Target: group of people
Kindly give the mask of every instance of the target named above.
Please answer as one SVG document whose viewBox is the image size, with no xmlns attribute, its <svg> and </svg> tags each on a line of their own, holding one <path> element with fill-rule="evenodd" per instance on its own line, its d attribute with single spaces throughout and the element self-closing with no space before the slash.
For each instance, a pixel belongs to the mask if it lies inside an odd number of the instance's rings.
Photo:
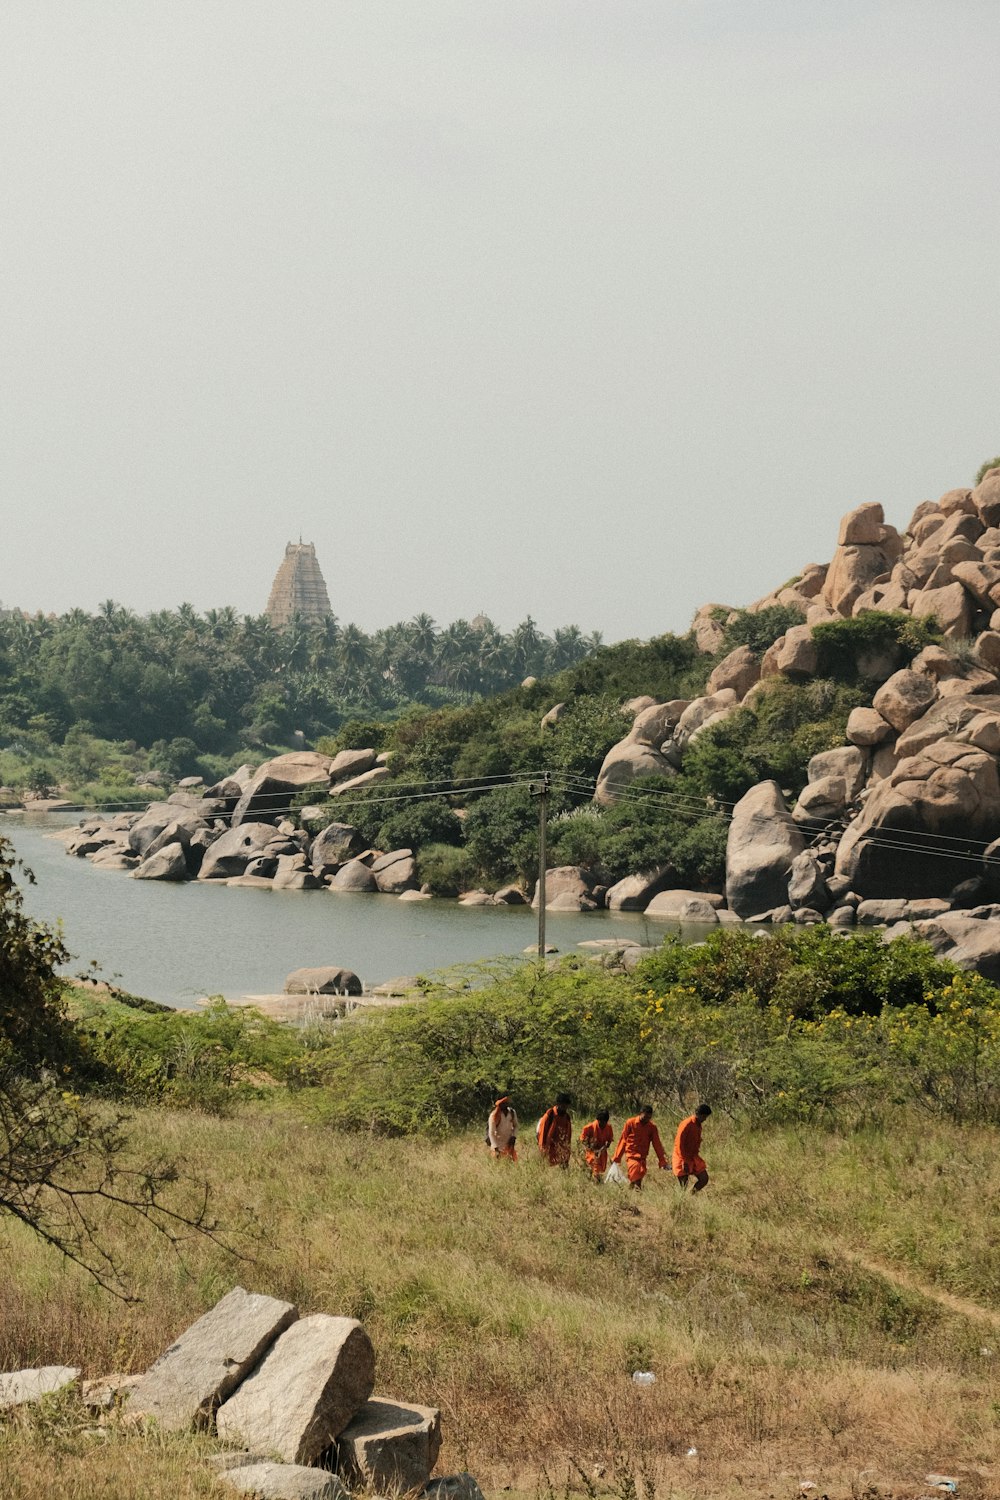
<svg viewBox="0 0 1000 1500">
<path fill-rule="evenodd" d="M 647 1104 L 625 1122 L 610 1162 L 623 1164 L 631 1189 L 641 1190 L 651 1148 L 662 1170 L 671 1170 L 682 1189 L 693 1179 L 693 1192 L 705 1189 L 710 1178 L 701 1151 L 703 1122 L 712 1114 L 710 1106 L 702 1102 L 678 1127 L 669 1164 L 653 1116 L 653 1106 Z M 553 1167 L 568 1168 L 571 1159 L 573 1127 L 569 1110 L 570 1098 L 561 1092 L 539 1121 L 535 1135 L 540 1153 Z M 609 1168 L 609 1151 L 615 1139 L 608 1109 L 602 1107 L 581 1132 L 579 1139 L 592 1179 L 602 1182 Z M 486 1142 L 494 1158 L 517 1161 L 518 1116 L 509 1095 L 497 1099 L 488 1119 Z"/>
</svg>

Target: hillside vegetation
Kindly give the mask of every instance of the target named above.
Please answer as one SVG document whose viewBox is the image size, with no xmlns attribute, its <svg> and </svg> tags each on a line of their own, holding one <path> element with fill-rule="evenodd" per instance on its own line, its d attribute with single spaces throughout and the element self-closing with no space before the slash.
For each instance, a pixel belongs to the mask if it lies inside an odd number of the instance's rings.
<svg viewBox="0 0 1000 1500">
<path fill-rule="evenodd" d="M 716 933 L 699 949 L 667 943 L 630 975 L 571 959 L 548 969 L 529 962 L 426 981 L 425 1000 L 295 1030 L 219 1006 L 194 1015 L 64 986 L 53 976 L 60 946 L 26 918 L 9 877 L 0 896 L 6 966 L 0 974 L 0 1369 L 71 1362 L 90 1375 L 142 1368 L 233 1283 L 363 1319 L 379 1351 L 378 1388 L 441 1406 L 446 1434 L 441 1471 L 470 1467 L 491 1495 L 720 1496 L 792 1493 L 805 1479 L 830 1496 L 916 1494 L 926 1470 L 959 1474 L 964 1494 L 990 1494 L 998 1469 L 995 1128 L 1000 1072 L 1000 991 L 909 941 L 843 940 L 827 929 Z M 0 1420 L 0 1473 L 13 1500 L 181 1498 L 212 1493 L 203 1440 L 136 1433 L 125 1424 L 101 1440 L 69 1397 Z M 613 1106 L 615 1124 L 650 1094 L 666 1141 L 696 1096 L 716 1104 L 704 1142 L 713 1182 L 697 1200 L 654 1172 L 641 1196 L 593 1185 L 579 1161 L 565 1174 L 543 1165 L 532 1147 L 533 1119 L 558 1088 L 571 1092 L 576 1133 L 601 1102 Z M 94 1162 L 156 1187 L 158 1203 L 181 1210 L 180 1234 L 166 1239 L 142 1199 L 86 1198 L 87 1233 L 61 1255 L 59 1204 L 92 1184 Z M 499 1092 L 511 1092 L 523 1118 L 518 1166 L 491 1161 L 482 1142 L 486 1111 Z M 208 1185 L 210 1217 L 197 1219 L 186 1206 L 198 1184 Z M 637 1368 L 657 1375 L 651 1390 L 632 1384 Z M 30 1090 L 29 1114 L 8 1109 Z M 141 1298 L 123 1306 L 114 1284 Z"/>
<path fill-rule="evenodd" d="M 485 618 L 438 627 L 426 613 L 370 634 L 331 616 L 317 625 L 296 619 L 287 630 L 275 631 L 266 617 L 241 617 L 230 607 L 197 614 L 189 605 L 143 617 L 108 600 L 94 616 L 76 608 L 59 617 L 0 610 L 0 782 L 18 789 L 54 786 L 101 801 L 120 800 L 136 777 L 153 769 L 171 777 L 205 773 L 210 778 L 267 748 L 291 746 L 296 732 L 310 739 L 335 732 L 348 720 L 375 714 L 390 719 L 415 706 L 438 706 L 501 692 L 531 674 L 550 673 L 577 662 L 601 644 L 599 633 L 587 637 L 574 625 L 545 636 L 529 617 L 507 635 Z"/>
<path fill-rule="evenodd" d="M 997 1340 L 1000 1305 L 994 1246 L 995 1134 L 897 1115 L 883 1127 L 839 1134 L 814 1125 L 752 1130 L 717 1113 L 705 1149 L 714 1180 L 701 1200 L 681 1196 L 665 1174 L 653 1173 L 642 1196 L 593 1188 L 578 1165 L 566 1175 L 542 1166 L 526 1144 L 515 1169 L 487 1160 L 480 1128 L 433 1145 L 336 1130 L 280 1107 L 243 1106 L 226 1121 L 166 1110 L 140 1110 L 133 1126 L 135 1148 L 175 1151 L 211 1183 L 223 1216 L 235 1221 L 253 1206 L 255 1228 L 236 1259 L 203 1242 L 186 1245 L 182 1261 L 156 1255 L 138 1235 L 108 1223 L 117 1252 L 128 1257 L 145 1301 L 124 1309 L 18 1230 L 10 1231 L 0 1273 L 0 1368 L 70 1361 L 90 1375 L 143 1367 L 234 1282 L 296 1301 L 304 1312 L 333 1309 L 364 1319 L 379 1352 L 377 1390 L 411 1393 L 444 1410 L 443 1473 L 469 1467 L 491 1497 L 507 1489 L 534 1498 L 562 1492 L 619 1496 L 633 1482 L 651 1498 L 795 1495 L 805 1479 L 833 1497 L 918 1494 L 929 1469 L 959 1475 L 962 1495 L 995 1494 L 998 1454 Z M 0 1457 L 8 1500 L 77 1500 L 103 1493 L 121 1500 L 180 1500 L 214 1493 L 198 1441 L 119 1434 L 98 1443 L 71 1412 L 55 1403 L 21 1424 L 0 1424 Z M 636 1368 L 655 1372 L 655 1387 L 638 1391 L 629 1378 Z"/>
</svg>

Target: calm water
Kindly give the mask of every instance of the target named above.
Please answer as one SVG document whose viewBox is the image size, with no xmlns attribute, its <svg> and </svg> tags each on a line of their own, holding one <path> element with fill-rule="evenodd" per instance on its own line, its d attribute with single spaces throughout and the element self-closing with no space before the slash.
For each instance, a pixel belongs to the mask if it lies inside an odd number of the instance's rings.
<svg viewBox="0 0 1000 1500">
<path fill-rule="evenodd" d="M 0 815 L 0 831 L 35 874 L 37 885 L 22 883 L 27 911 L 51 924 L 61 920 L 65 942 L 74 957 L 67 972 L 79 972 L 96 959 L 104 977 L 135 993 L 178 1006 L 191 1006 L 207 994 L 239 995 L 281 992 L 286 975 L 295 968 L 335 964 L 352 969 L 368 984 L 497 955 L 518 954 L 537 939 L 536 916 L 526 908 L 463 908 L 453 901 L 401 902 L 395 897 L 231 888 L 214 882 L 175 884 L 132 880 L 126 873 L 103 870 L 65 853 L 62 842 L 44 837 L 58 822 Z M 658 943 L 668 924 L 649 922 L 640 914 L 566 914 L 547 914 L 547 940 L 566 953 L 584 939 L 620 936 Z"/>
</svg>

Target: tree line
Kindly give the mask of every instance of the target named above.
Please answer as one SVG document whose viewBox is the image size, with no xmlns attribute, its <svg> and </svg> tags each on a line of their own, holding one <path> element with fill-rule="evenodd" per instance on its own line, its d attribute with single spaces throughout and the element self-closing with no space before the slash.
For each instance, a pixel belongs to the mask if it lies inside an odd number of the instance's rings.
<svg viewBox="0 0 1000 1500">
<path fill-rule="evenodd" d="M 275 630 L 266 616 L 241 616 L 229 606 L 199 614 L 189 605 L 142 616 L 109 599 L 93 615 L 77 608 L 59 616 L 0 611 L 0 749 L 39 754 L 75 735 L 151 747 L 183 739 L 195 754 L 230 755 L 243 746 L 253 749 L 289 742 L 297 730 L 311 741 L 358 717 L 392 718 L 411 704 L 440 708 L 503 692 L 529 676 L 541 676 L 572 666 L 602 644 L 599 632 L 586 635 L 574 624 L 545 635 L 529 616 L 507 634 L 483 617 L 439 627 L 426 612 L 370 634 L 331 615 L 318 623 L 296 618 L 286 630 Z"/>
</svg>

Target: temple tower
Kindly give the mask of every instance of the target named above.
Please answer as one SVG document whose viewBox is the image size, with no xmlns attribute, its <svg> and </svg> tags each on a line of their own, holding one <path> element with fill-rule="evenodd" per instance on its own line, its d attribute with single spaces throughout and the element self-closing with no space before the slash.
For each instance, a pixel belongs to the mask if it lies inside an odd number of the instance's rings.
<svg viewBox="0 0 1000 1500">
<path fill-rule="evenodd" d="M 296 613 L 307 621 L 321 620 L 332 613 L 326 586 L 317 558 L 314 543 L 305 543 L 287 543 L 284 559 L 275 575 L 265 613 L 276 630 L 287 627 Z"/>
</svg>

